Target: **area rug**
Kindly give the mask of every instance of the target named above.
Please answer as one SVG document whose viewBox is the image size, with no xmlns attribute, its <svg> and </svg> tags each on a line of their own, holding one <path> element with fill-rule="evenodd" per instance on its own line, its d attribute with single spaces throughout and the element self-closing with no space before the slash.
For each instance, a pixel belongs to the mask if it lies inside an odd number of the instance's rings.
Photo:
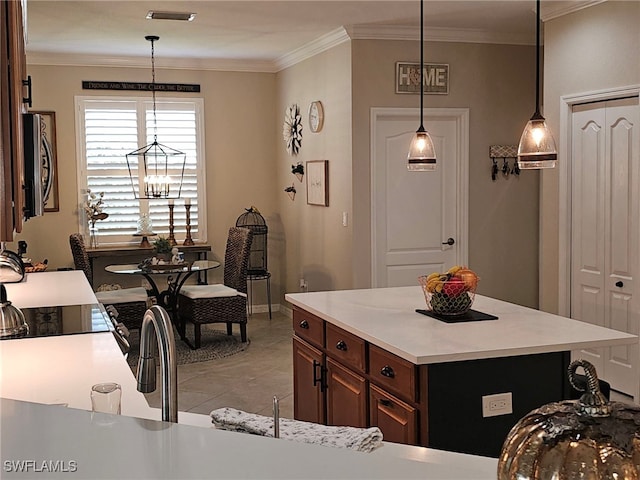
<svg viewBox="0 0 640 480">
<path fill-rule="evenodd" d="M 245 342 L 241 342 L 240 338 L 234 335 L 228 336 L 225 331 L 207 328 L 202 327 L 201 348 L 193 350 L 175 334 L 177 360 L 179 365 L 194 363 L 224 358 L 242 352 L 248 348 L 250 341 Z M 139 355 L 139 330 L 131 330 L 129 340 L 131 347 L 127 360 L 128 364 L 133 367 L 137 366 Z M 187 337 L 193 341 L 193 332 L 187 332 Z"/>
</svg>

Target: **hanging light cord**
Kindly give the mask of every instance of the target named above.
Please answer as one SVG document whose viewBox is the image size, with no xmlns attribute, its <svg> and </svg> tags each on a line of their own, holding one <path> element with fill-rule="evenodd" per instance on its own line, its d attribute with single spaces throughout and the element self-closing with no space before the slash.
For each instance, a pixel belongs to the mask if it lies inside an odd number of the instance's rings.
<svg viewBox="0 0 640 480">
<path fill-rule="evenodd" d="M 152 74 L 152 86 L 151 84 L 152 92 L 153 111 L 154 133 L 154 143 L 157 143 L 157 129 L 156 106 L 156 99 L 155 76 L 155 68 L 154 47 L 154 43 L 157 37 L 146 37 L 151 43 L 151 52 Z"/>
<path fill-rule="evenodd" d="M 424 50 L 423 15 L 424 2 L 425 1 L 421 0 L 420 5 L 420 130 L 424 130 L 423 121 L 423 104 L 424 100 L 423 87 L 424 81 L 423 77 L 424 73 Z"/>
<path fill-rule="evenodd" d="M 536 108 L 535 113 L 538 117 L 540 114 L 540 103 L 539 99 L 540 83 L 540 0 L 536 0 L 536 21 L 537 19 L 536 28 Z"/>
</svg>

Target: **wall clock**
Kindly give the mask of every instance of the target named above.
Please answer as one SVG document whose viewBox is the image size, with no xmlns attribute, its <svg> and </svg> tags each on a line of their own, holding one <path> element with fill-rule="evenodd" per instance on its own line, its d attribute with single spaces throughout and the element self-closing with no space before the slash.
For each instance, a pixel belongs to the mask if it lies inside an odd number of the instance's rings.
<svg viewBox="0 0 640 480">
<path fill-rule="evenodd" d="M 301 147 L 302 139 L 302 118 L 297 104 L 293 104 L 285 111 L 285 118 L 283 126 L 283 137 L 286 144 L 287 152 L 291 155 L 297 155 Z"/>
<path fill-rule="evenodd" d="M 309 108 L 308 118 L 310 129 L 312 132 L 316 133 L 322 130 L 324 119 L 324 111 L 322 103 L 319 101 L 312 101 Z"/>
</svg>

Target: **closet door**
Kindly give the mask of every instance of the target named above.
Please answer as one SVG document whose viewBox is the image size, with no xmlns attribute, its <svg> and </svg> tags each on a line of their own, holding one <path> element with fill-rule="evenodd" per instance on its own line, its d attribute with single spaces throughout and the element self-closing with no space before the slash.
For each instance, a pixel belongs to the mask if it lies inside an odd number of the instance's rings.
<svg viewBox="0 0 640 480">
<path fill-rule="evenodd" d="M 637 335 L 640 330 L 640 283 L 637 278 L 640 273 L 639 200 L 640 179 L 638 174 L 640 167 L 640 116 L 637 97 L 575 106 L 573 110 L 572 123 L 572 269 L 571 314 L 573 318 Z M 587 359 L 596 366 L 599 376 L 611 383 L 612 388 L 635 397 L 637 402 L 640 396 L 639 351 L 637 344 L 574 352 L 574 356 Z"/>
</svg>

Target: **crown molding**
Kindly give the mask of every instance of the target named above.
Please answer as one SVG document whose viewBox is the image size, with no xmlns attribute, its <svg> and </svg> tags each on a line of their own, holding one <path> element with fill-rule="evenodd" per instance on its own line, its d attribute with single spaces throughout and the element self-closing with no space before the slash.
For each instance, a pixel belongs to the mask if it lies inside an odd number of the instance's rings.
<svg viewBox="0 0 640 480">
<path fill-rule="evenodd" d="M 97 67 L 150 68 L 150 63 L 148 57 L 131 57 L 106 55 L 35 52 L 27 51 L 27 65 L 47 65 L 64 66 Z M 257 60 L 250 60 L 203 58 L 164 58 L 155 60 L 156 67 L 162 69 L 245 72 L 273 73 L 277 71 L 276 66 L 273 61 Z"/>
<path fill-rule="evenodd" d="M 587 0 L 578 2 L 566 0 L 568 1 L 556 2 L 552 4 L 543 4 L 541 7 L 541 20 L 544 22 L 570 14 L 590 7 L 596 5 L 606 2 L 608 0 Z"/>
<path fill-rule="evenodd" d="M 276 59 L 275 64 L 278 71 L 285 69 L 332 48 L 350 40 L 350 36 L 344 27 L 340 27 L 304 45 Z"/>
<path fill-rule="evenodd" d="M 508 32 L 490 31 L 479 29 L 458 29 L 439 27 L 425 27 L 424 35 L 425 41 L 448 42 L 505 44 L 524 45 L 531 45 L 536 42 L 529 35 L 517 32 Z M 420 38 L 420 27 L 385 25 L 357 25 L 348 27 L 348 32 L 351 38 L 355 40 L 363 39 L 370 40 L 406 40 L 415 41 Z"/>
</svg>

